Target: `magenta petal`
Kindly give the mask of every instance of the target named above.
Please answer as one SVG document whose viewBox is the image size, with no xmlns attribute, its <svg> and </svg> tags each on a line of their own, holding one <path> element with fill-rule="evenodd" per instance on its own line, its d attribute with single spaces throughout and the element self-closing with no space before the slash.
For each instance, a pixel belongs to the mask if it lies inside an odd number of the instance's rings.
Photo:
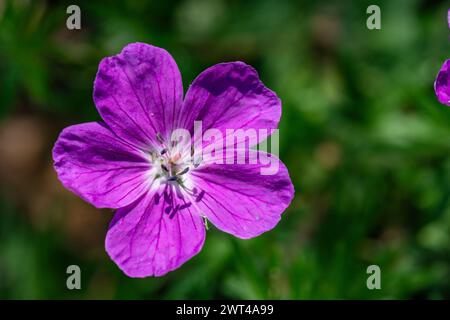
<svg viewBox="0 0 450 320">
<path fill-rule="evenodd" d="M 448 9 L 447 16 L 448 27 L 450 30 L 450 9 Z"/>
<path fill-rule="evenodd" d="M 220 130 L 225 137 L 225 129 L 276 129 L 281 115 L 281 101 L 274 92 L 265 87 L 259 79 L 257 72 L 250 66 L 242 62 L 231 62 L 218 64 L 209 68 L 200 74 L 194 81 L 187 92 L 182 111 L 183 117 L 179 119 L 178 126 L 184 128 L 191 128 L 195 120 L 202 120 L 203 131 L 213 127 Z M 269 130 L 266 135 L 259 136 L 259 141 L 264 140 L 266 136 L 272 134 Z"/>
<path fill-rule="evenodd" d="M 191 174 L 197 193 L 195 199 L 196 205 L 217 228 L 241 238 L 252 238 L 275 227 L 281 217 L 282 212 L 287 208 L 294 196 L 294 189 L 287 170 L 282 162 L 272 156 L 278 165 L 278 172 L 273 175 L 261 175 L 260 168 L 265 166 L 260 164 L 225 164 L 221 165 L 209 164 L 199 168 Z M 259 151 L 259 155 L 264 154 Z"/>
<path fill-rule="evenodd" d="M 445 105 L 450 106 L 450 60 L 446 60 L 440 70 L 435 81 L 434 87 L 436 95 L 440 103 L 444 104 Z"/>
<path fill-rule="evenodd" d="M 106 249 L 108 253 L 124 273 L 131 277 L 161 276 L 177 268 L 200 251 L 205 239 L 205 230 L 202 218 L 194 211 L 191 204 L 179 198 L 176 193 L 166 188 L 164 192 L 145 196 L 140 200 L 129 206 L 118 210 L 111 224 L 106 237 Z"/>
<path fill-rule="evenodd" d="M 94 85 L 94 101 L 103 119 L 117 135 L 143 149 L 148 150 L 150 145 L 156 141 L 156 136 L 158 132 L 165 138 L 169 135 L 178 112 L 182 104 L 183 90 L 180 72 L 175 62 L 169 53 L 163 49 L 142 43 L 133 43 L 126 46 L 119 55 L 106 58 L 101 61 Z"/>
<path fill-rule="evenodd" d="M 95 206 L 100 207 L 116 208 L 124 206 L 132 202 L 148 189 L 145 179 L 145 173 L 150 169 L 150 165 L 136 149 L 114 135 L 105 124 L 94 122 L 67 127 L 63 130 L 55 144 L 53 151 L 54 166 L 60 180 L 64 186 Z"/>
</svg>

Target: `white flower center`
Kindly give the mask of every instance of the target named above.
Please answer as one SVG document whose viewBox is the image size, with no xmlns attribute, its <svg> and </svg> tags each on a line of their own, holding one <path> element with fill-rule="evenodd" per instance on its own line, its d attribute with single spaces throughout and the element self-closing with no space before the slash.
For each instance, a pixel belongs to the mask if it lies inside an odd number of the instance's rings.
<svg viewBox="0 0 450 320">
<path fill-rule="evenodd" d="M 194 161 L 192 148 L 189 142 L 184 144 L 173 141 L 167 143 L 163 140 L 160 134 L 158 134 L 157 139 L 160 143 L 160 150 L 156 150 L 149 155 L 149 160 L 152 164 L 152 168 L 149 173 L 150 182 L 156 187 L 162 184 L 176 184 L 182 186 L 189 185 L 189 172 L 198 167 L 200 161 Z"/>
</svg>

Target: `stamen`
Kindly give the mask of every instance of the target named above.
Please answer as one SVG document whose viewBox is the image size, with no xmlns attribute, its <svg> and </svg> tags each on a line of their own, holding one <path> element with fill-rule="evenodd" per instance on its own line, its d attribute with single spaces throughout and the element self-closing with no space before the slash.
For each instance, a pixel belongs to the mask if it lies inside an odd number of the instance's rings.
<svg viewBox="0 0 450 320">
<path fill-rule="evenodd" d="M 193 163 L 194 168 L 196 168 L 201 164 L 202 158 L 200 157 L 195 161 Z"/>
<path fill-rule="evenodd" d="M 181 177 L 193 169 L 193 164 L 196 169 L 202 160 L 201 157 L 195 161 L 186 154 L 187 149 L 178 150 L 177 146 L 179 145 L 179 141 L 165 141 L 161 133 L 157 132 L 155 138 L 161 145 L 151 153 L 151 158 L 152 162 L 159 165 L 161 169 L 155 173 L 155 179 L 163 179 L 167 182 L 176 182 L 180 187 L 185 188 L 184 183 L 186 178 Z M 194 154 L 194 146 L 191 144 L 191 153 Z"/>
<path fill-rule="evenodd" d="M 185 174 L 189 171 L 189 167 L 186 167 L 185 169 L 178 173 L 176 174 L 179 176 Z"/>
<path fill-rule="evenodd" d="M 164 141 L 161 134 L 158 132 L 156 135 L 157 140 L 162 144 L 164 144 Z"/>
<path fill-rule="evenodd" d="M 199 166 L 203 159 L 201 155 L 199 155 L 199 156 L 191 158 L 191 161 L 195 169 L 196 168 Z"/>
</svg>

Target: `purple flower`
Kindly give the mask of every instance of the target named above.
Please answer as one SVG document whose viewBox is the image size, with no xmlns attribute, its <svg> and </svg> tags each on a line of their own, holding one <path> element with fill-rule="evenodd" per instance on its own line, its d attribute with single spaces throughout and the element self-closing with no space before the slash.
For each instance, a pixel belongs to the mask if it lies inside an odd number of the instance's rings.
<svg viewBox="0 0 450 320">
<path fill-rule="evenodd" d="M 215 128 L 224 134 L 227 129 L 276 129 L 281 115 L 281 103 L 276 94 L 264 86 L 253 68 L 241 62 L 221 63 L 207 69 L 194 80 L 184 98 L 180 72 L 173 58 L 164 49 L 141 43 L 134 43 L 126 46 L 119 55 L 102 59 L 94 84 L 94 102 L 104 122 L 92 122 L 70 126 L 62 131 L 53 150 L 54 166 L 63 185 L 97 208 L 118 208 L 107 232 L 105 244 L 107 253 L 127 275 L 133 277 L 161 276 L 177 268 L 200 251 L 205 239 L 205 219 L 209 220 L 219 229 L 242 239 L 252 238 L 275 227 L 293 197 L 294 191 L 287 169 L 279 160 L 273 157 L 280 169 L 273 175 L 260 175 L 261 164 L 218 164 L 201 159 L 192 160 L 190 148 L 181 148 L 170 137 L 176 128 L 194 132 L 194 121 L 201 120 L 204 129 Z M 259 157 L 265 154 L 260 151 L 249 151 Z M 258 136 L 257 144 L 267 136 Z"/>
<path fill-rule="evenodd" d="M 448 9 L 447 15 L 447 19 L 449 30 L 450 28 L 450 9 Z"/>
<path fill-rule="evenodd" d="M 446 60 L 442 66 L 436 78 L 434 85 L 435 92 L 439 102 L 445 105 L 450 106 L 450 72 L 449 67 L 450 69 L 450 60 Z"/>
</svg>

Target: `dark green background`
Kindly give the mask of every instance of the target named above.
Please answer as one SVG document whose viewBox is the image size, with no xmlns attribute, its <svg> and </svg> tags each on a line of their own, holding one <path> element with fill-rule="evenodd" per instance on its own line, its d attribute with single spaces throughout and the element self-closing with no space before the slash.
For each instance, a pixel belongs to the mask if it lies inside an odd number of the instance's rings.
<svg viewBox="0 0 450 320">
<path fill-rule="evenodd" d="M 373 1 L 236 1 L 214 0 L 158 1 L 78 1 L 82 14 L 82 30 L 69 32 L 66 27 L 66 7 L 76 1 L 0 1 L 0 298 L 139 298 L 238 298 L 307 299 L 450 298 L 450 109 L 438 103 L 433 92 L 434 77 L 449 53 L 448 4 L 443 1 L 375 1 L 381 7 L 382 29 L 371 31 L 366 28 L 366 9 Z M 141 41 L 167 49 L 179 64 L 185 87 L 204 69 L 219 62 L 241 60 L 255 67 L 266 85 L 277 93 L 284 103 L 280 127 L 280 156 L 287 166 L 296 189 L 296 197 L 275 230 L 245 242 L 211 227 L 202 252 L 177 270 L 162 278 L 128 279 L 106 255 L 102 244 L 112 212 L 93 208 L 62 188 L 54 173 L 50 151 L 59 131 L 67 125 L 99 119 L 92 98 L 93 80 L 101 58 L 118 53 L 127 43 Z M 66 267 L 75 263 L 82 268 L 82 291 L 69 291 L 66 287 Z M 380 265 L 383 289 L 370 291 L 366 286 L 366 267 L 372 264 Z"/>
</svg>

